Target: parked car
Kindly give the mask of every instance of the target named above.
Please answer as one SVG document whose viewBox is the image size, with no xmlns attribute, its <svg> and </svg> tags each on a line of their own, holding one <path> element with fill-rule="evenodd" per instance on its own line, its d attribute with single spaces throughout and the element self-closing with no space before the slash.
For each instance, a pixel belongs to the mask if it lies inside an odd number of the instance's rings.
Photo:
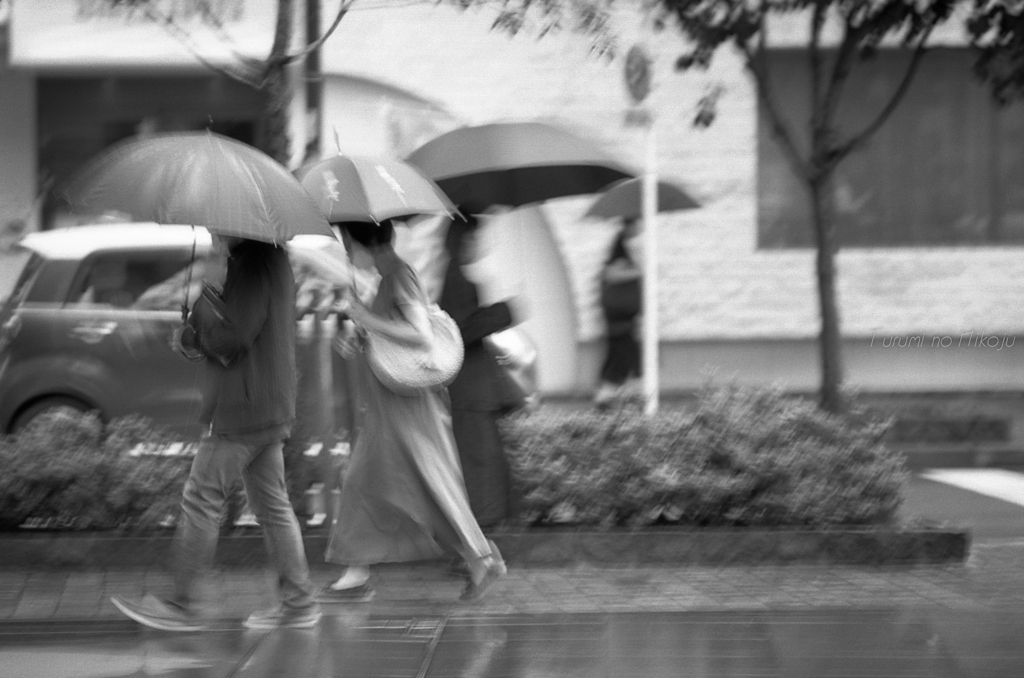
<svg viewBox="0 0 1024 678">
<path fill-rule="evenodd" d="M 204 228 L 133 223 L 84 226 L 33 233 L 22 240 L 16 252 L 5 258 L 5 264 L 20 267 L 11 290 L 0 289 L 0 433 L 14 432 L 47 410 L 63 407 L 84 411 L 96 409 L 105 420 L 135 412 L 151 418 L 155 423 L 191 437 L 200 433 L 196 420 L 200 404 L 200 363 L 187 361 L 170 347 L 171 332 L 181 321 L 186 282 L 191 280 L 189 299 L 196 299 L 210 250 L 210 238 Z M 342 245 L 326 237 L 301 236 L 288 244 L 297 284 L 297 303 L 301 309 L 317 295 L 343 288 L 351 280 Z"/>
</svg>

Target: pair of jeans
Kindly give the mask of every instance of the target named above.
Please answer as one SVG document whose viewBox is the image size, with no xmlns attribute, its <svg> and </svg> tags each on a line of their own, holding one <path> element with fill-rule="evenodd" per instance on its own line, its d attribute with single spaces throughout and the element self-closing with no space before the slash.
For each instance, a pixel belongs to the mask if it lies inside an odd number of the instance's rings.
<svg viewBox="0 0 1024 678">
<path fill-rule="evenodd" d="M 283 608 L 301 611 L 314 606 L 314 592 L 299 525 L 286 488 L 282 440 L 266 444 L 247 444 L 210 434 L 201 441 L 183 492 L 181 515 L 173 546 L 174 602 L 187 608 L 195 603 L 195 588 L 200 577 L 212 567 L 219 534 L 220 518 L 229 494 L 238 478 L 242 477 L 249 504 L 263 529 L 265 542 L 271 562 L 277 571 L 279 592 Z"/>
</svg>

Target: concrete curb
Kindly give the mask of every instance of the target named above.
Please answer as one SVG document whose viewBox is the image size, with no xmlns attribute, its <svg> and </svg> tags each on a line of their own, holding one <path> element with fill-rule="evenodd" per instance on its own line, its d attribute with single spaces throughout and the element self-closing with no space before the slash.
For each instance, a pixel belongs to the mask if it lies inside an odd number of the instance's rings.
<svg viewBox="0 0 1024 678">
<path fill-rule="evenodd" d="M 819 530 L 735 528 L 731 529 L 659 528 L 598 530 L 576 527 L 503 529 L 489 533 L 510 566 L 570 567 L 582 564 L 601 566 L 640 566 L 825 564 L 894 566 L 961 563 L 969 556 L 970 536 L 968 530 L 952 528 L 880 528 Z M 128 569 L 164 566 L 168 561 L 171 543 L 170 532 L 147 535 L 119 535 L 115 533 L 50 533 L 0 535 L 0 569 Z M 225 568 L 261 567 L 267 562 L 262 538 L 255 530 L 220 537 L 216 561 Z M 322 564 L 328 536 L 323 530 L 303 535 L 308 560 L 314 568 Z"/>
<path fill-rule="evenodd" d="M 972 446 L 919 446 L 904 445 L 895 448 L 905 455 L 908 469 L 915 471 L 932 468 L 959 468 L 1024 466 L 1024 448 L 1013 446 L 982 445 Z"/>
</svg>

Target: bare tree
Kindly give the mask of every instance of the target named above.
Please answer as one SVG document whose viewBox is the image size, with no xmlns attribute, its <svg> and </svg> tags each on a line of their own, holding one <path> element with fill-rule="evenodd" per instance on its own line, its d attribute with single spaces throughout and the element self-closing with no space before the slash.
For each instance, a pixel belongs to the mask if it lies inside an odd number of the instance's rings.
<svg viewBox="0 0 1024 678">
<path fill-rule="evenodd" d="M 644 10 L 652 12 L 657 30 L 677 30 L 684 43 L 677 64 L 677 69 L 707 68 L 720 47 L 727 44 L 738 51 L 754 83 L 757 97 L 774 137 L 795 174 L 808 191 L 816 251 L 816 269 L 820 322 L 820 406 L 827 411 L 838 412 L 845 408 L 842 396 L 843 371 L 839 311 L 837 307 L 835 257 L 839 247 L 834 217 L 832 183 L 837 166 L 853 152 L 864 146 L 896 110 L 914 79 L 934 28 L 949 19 L 957 0 L 690 0 L 651 0 Z M 810 66 L 810 118 L 805 120 L 786 119 L 777 103 L 776 89 L 765 56 L 771 19 L 794 15 L 807 17 L 807 40 L 802 46 Z M 852 71 L 874 54 L 885 39 L 910 52 L 909 64 L 888 100 L 861 129 L 843 132 L 837 118 Z M 545 31 L 567 25 L 580 31 L 607 31 L 606 5 L 589 4 L 586 0 L 520 0 L 507 5 L 497 25 L 513 32 L 526 25 L 529 11 L 540 17 Z M 714 94 L 703 101 L 694 123 L 707 124 L 713 117 Z M 838 27 L 838 42 L 827 45 L 824 34 L 828 25 Z M 1012 4 L 1019 10 L 1023 0 L 976 0 L 980 3 Z M 605 37 L 600 44 L 614 44 Z"/>
<path fill-rule="evenodd" d="M 282 163 L 287 163 L 289 154 L 288 109 L 292 92 L 288 66 L 304 59 L 316 52 L 338 26 L 351 7 L 353 0 L 343 0 L 333 21 L 323 34 L 308 40 L 304 48 L 296 52 L 290 51 L 295 33 L 296 0 L 277 0 L 274 36 L 270 52 L 264 59 L 253 59 L 235 51 L 233 61 L 225 64 L 210 60 L 198 46 L 195 38 L 175 13 L 163 9 L 159 0 L 107 0 L 114 6 L 127 7 L 140 12 L 172 35 L 202 63 L 210 69 L 266 94 L 266 107 L 261 117 L 264 122 L 263 134 L 256 145 Z M 231 39 L 221 18 L 209 2 L 198 2 L 194 5 L 205 23 L 221 33 L 227 46 L 231 46 Z M 310 2 L 311 11 L 319 12 L 319 1 Z"/>
</svg>

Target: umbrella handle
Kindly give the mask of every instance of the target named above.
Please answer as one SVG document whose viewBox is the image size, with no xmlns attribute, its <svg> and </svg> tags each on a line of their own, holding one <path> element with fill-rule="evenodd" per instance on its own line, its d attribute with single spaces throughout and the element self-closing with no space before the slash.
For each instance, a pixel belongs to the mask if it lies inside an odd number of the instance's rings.
<svg viewBox="0 0 1024 678">
<path fill-rule="evenodd" d="M 182 325 L 187 323 L 189 308 L 189 295 L 193 273 L 196 249 L 196 243 L 195 226 L 192 225 L 193 241 L 187 278 L 184 293 L 184 298 L 182 306 Z"/>
</svg>

